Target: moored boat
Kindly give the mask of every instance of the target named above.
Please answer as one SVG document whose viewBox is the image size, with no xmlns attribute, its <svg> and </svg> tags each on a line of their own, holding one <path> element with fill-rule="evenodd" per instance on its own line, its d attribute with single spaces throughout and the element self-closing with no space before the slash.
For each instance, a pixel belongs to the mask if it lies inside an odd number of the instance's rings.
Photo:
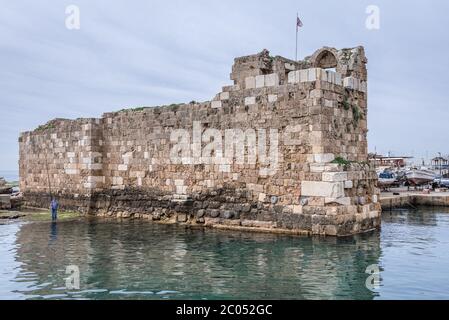
<svg viewBox="0 0 449 320">
<path fill-rule="evenodd" d="M 396 175 L 391 172 L 388 171 L 378 172 L 378 183 L 380 187 L 387 187 L 391 186 L 396 183 Z"/>
<path fill-rule="evenodd" d="M 412 185 L 418 186 L 421 185 L 427 184 L 433 182 L 436 176 L 436 174 L 432 171 L 426 168 L 422 167 L 423 168 L 413 168 L 406 172 L 407 181 Z"/>
</svg>

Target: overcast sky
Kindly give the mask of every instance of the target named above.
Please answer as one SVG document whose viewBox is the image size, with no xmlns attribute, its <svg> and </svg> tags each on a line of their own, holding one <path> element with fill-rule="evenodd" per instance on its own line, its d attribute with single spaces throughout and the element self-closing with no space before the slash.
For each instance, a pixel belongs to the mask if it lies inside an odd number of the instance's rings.
<svg viewBox="0 0 449 320">
<path fill-rule="evenodd" d="M 273 54 L 294 58 L 296 12 L 299 11 L 304 25 L 300 32 L 300 56 L 309 55 L 322 46 L 344 47 L 365 46 L 369 62 L 369 148 L 381 153 L 410 154 L 419 159 L 438 153 L 449 154 L 449 60 L 446 56 L 449 48 L 449 2 L 444 0 L 424 1 L 363 1 L 359 0 L 297 1 L 224 1 L 150 1 L 75 1 L 44 1 L 0 0 L 0 170 L 17 170 L 19 132 L 31 130 L 53 118 L 99 117 L 102 113 L 132 107 L 210 100 L 225 85 L 230 84 L 229 76 L 234 57 L 256 53 L 265 48 Z M 367 5 L 377 5 L 380 9 L 380 30 L 368 30 L 365 25 Z M 65 23 L 67 6 L 72 4 L 80 8 L 80 30 L 67 30 Z"/>
</svg>

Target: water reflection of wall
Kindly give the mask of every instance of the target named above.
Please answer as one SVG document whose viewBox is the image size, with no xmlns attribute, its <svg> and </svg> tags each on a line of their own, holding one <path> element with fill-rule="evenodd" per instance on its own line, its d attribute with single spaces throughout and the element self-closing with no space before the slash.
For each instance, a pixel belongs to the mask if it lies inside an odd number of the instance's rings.
<svg viewBox="0 0 449 320">
<path fill-rule="evenodd" d="M 40 283 L 51 282 L 56 287 L 64 285 L 65 266 L 73 264 L 79 265 L 81 273 L 81 289 L 97 289 L 141 291 L 178 291 L 172 298 L 254 298 L 329 299 L 339 298 L 354 299 L 373 299 L 373 294 L 365 286 L 367 266 L 378 263 L 380 255 L 379 233 L 375 233 L 342 239 L 309 238 L 251 233 L 227 232 L 160 225 L 140 221 L 108 222 L 95 220 L 90 222 L 76 222 L 58 223 L 56 230 L 46 223 L 36 223 L 24 225 L 18 234 L 18 241 L 21 245 L 17 253 L 17 258 L 24 263 L 22 268 L 23 272 L 35 272 Z"/>
<path fill-rule="evenodd" d="M 22 262 L 21 270 L 18 276 L 19 279 L 26 274 L 31 286 L 26 290 L 22 291 L 41 295 L 54 294 L 54 289 L 65 287 L 66 267 L 72 265 L 76 265 L 80 268 L 82 277 L 84 272 L 84 277 L 90 268 L 88 267 L 92 252 L 90 245 L 92 239 L 90 239 L 85 225 L 75 222 L 53 223 L 41 222 L 23 224 L 18 232 L 16 242 L 18 245 L 17 254 L 17 260 Z"/>
<path fill-rule="evenodd" d="M 222 287 L 227 287 L 227 293 L 233 297 L 239 295 L 240 282 L 244 282 L 255 291 L 266 293 L 266 298 L 325 299 L 343 298 L 356 299 L 372 299 L 373 295 L 365 286 L 365 281 L 368 275 L 364 272 L 370 264 L 378 264 L 380 253 L 380 244 L 379 233 L 354 238 L 341 239 L 303 238 L 280 237 L 265 235 L 257 235 L 237 234 L 233 237 L 222 234 L 216 235 L 216 238 L 205 251 L 211 253 L 214 257 L 211 261 L 220 265 L 221 270 L 231 270 L 239 275 L 222 279 Z M 221 243 L 222 250 L 217 252 L 213 249 L 214 243 Z M 245 249 L 234 248 L 245 242 Z M 210 274 L 208 283 L 214 284 L 213 278 Z M 226 245 L 235 241 L 237 245 Z"/>
</svg>

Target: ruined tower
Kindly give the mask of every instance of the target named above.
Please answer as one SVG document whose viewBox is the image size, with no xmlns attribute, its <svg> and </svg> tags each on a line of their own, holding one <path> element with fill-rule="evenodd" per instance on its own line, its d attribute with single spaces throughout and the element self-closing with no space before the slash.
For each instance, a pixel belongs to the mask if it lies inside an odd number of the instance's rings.
<svg viewBox="0 0 449 320">
<path fill-rule="evenodd" d="M 367 147 L 367 61 L 363 47 L 339 50 L 325 47 L 300 62 L 272 56 L 265 50 L 258 54 L 236 58 L 231 75 L 232 85 L 224 87 L 212 101 L 150 108 L 139 108 L 104 114 L 101 119 L 53 120 L 32 132 L 26 132 L 20 135 L 20 186 L 28 206 L 47 207 L 51 193 L 57 194 L 63 207 L 101 216 L 135 217 L 203 225 L 222 228 L 344 236 L 380 228 L 380 206 L 378 202 L 377 175 L 368 162 Z"/>
</svg>

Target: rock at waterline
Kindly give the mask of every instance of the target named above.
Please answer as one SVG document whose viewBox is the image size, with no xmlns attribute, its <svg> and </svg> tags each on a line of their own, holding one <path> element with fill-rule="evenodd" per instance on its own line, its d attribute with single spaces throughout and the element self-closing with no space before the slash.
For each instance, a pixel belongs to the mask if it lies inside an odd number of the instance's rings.
<svg viewBox="0 0 449 320">
<path fill-rule="evenodd" d="M 11 198 L 9 194 L 0 194 L 0 211 L 1 209 L 6 210 L 11 209 Z"/>
<path fill-rule="evenodd" d="M 26 214 L 10 211 L 12 212 L 0 212 L 0 221 L 9 220 L 13 220 L 21 218 L 26 216 Z"/>
<path fill-rule="evenodd" d="M 20 190 L 9 183 L 2 177 L 0 177 L 0 210 L 8 210 L 14 208 L 18 208 L 22 206 L 23 202 L 23 195 L 19 192 Z"/>
<path fill-rule="evenodd" d="M 8 185 L 6 181 L 3 177 L 0 177 L 0 195 L 3 194 L 11 194 L 13 190 L 12 186 Z"/>
<path fill-rule="evenodd" d="M 8 195 L 12 193 L 13 192 L 13 188 L 8 186 L 9 187 L 0 187 L 0 194 L 8 194 Z"/>
</svg>

